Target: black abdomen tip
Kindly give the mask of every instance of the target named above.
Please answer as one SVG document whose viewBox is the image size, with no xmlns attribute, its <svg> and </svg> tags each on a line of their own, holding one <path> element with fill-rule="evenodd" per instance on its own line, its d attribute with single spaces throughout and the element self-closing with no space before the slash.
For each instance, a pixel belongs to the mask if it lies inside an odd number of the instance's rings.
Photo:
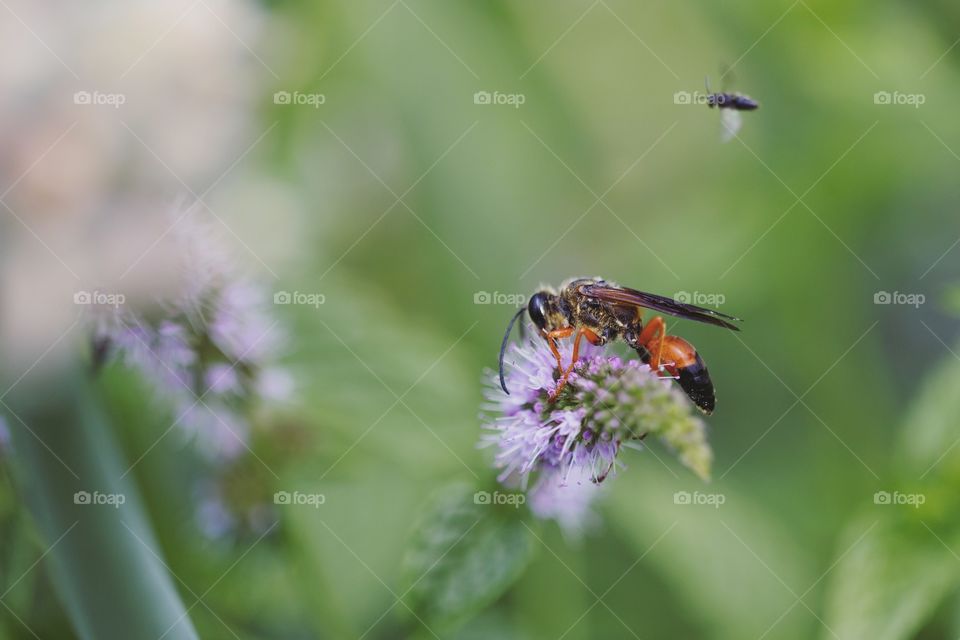
<svg viewBox="0 0 960 640">
<path fill-rule="evenodd" d="M 716 402 L 714 388 L 707 369 L 698 353 L 695 362 L 679 369 L 677 382 L 698 408 L 704 413 L 709 415 L 713 412 Z"/>
</svg>

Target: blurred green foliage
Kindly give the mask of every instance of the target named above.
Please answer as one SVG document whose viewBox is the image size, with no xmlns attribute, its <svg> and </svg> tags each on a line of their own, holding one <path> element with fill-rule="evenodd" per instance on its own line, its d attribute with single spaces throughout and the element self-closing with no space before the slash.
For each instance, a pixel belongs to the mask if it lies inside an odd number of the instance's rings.
<svg viewBox="0 0 960 640">
<path fill-rule="evenodd" d="M 444 637 L 832 638 L 950 638 L 959 634 L 960 532 L 957 507 L 958 374 L 955 309 L 960 248 L 948 253 L 957 235 L 960 49 L 952 49 L 960 18 L 950 3 L 633 3 L 611 0 L 596 3 L 302 2 L 267 2 L 269 27 L 255 49 L 280 76 L 263 90 L 262 122 L 279 122 L 246 172 L 272 176 L 290 187 L 304 204 L 305 223 L 278 272 L 277 289 L 324 292 L 322 307 L 278 307 L 292 335 L 287 363 L 296 374 L 301 403 L 279 414 L 261 415 L 250 454 L 224 476 L 238 502 L 294 488 L 325 493 L 323 506 L 279 508 L 277 527 L 208 540 L 197 528 L 193 495 L 208 469 L 177 435 L 155 442 L 172 418 L 145 406 L 145 392 L 117 370 L 107 371 L 99 390 L 130 461 L 148 451 L 133 472 L 171 571 L 204 599 L 189 613 L 202 637 L 287 638 L 430 637 L 435 623 Z M 489 452 L 476 450 L 481 371 L 492 366 L 512 306 L 474 304 L 478 291 L 526 294 L 574 275 L 598 275 L 668 296 L 680 291 L 722 294 L 723 310 L 746 319 L 739 336 L 679 321 L 670 326 L 699 347 L 718 387 L 719 409 L 709 421 L 716 455 L 713 484 L 705 486 L 658 450 L 626 455 L 629 467 L 610 481 L 601 530 L 577 544 L 518 515 L 468 531 L 450 557 L 441 548 L 459 536 L 456 522 L 411 562 L 430 530 L 464 514 L 422 513 L 448 484 L 489 485 Z M 746 117 L 740 140 L 720 145 L 717 113 L 673 103 L 675 91 L 697 91 L 724 64 L 735 64 L 735 85 L 763 104 Z M 45 549 L 4 476 L 0 488 L 0 570 L 7 586 Z M 69 622 L 49 598 L 51 575 L 34 571 L 2 601 L 45 637 L 69 637 Z M 476 578 L 477 550 L 506 560 L 462 602 L 443 590 L 461 586 L 458 570 Z M 276 90 L 324 93 L 320 109 L 272 104 Z M 682 490 L 725 494 L 722 507 L 675 505 L 671 495 Z M 477 90 L 524 94 L 521 107 L 474 104 Z M 921 108 L 873 103 L 877 91 L 925 94 Z M 874 304 L 878 291 L 923 293 L 921 307 Z M 925 494 L 922 507 L 875 504 L 877 491 Z M 24 627 L 8 617 L 0 637 L 30 637 Z"/>
</svg>

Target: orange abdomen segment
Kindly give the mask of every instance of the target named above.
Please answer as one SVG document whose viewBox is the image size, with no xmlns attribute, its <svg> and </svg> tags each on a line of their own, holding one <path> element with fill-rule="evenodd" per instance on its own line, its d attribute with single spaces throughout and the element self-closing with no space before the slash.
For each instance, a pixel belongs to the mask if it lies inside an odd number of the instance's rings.
<svg viewBox="0 0 960 640">
<path fill-rule="evenodd" d="M 661 361 L 667 363 L 673 363 L 678 370 L 685 367 L 695 364 L 698 359 L 697 351 L 690 343 L 683 339 L 676 336 L 665 336 L 663 340 L 663 345 L 661 351 Z"/>
<path fill-rule="evenodd" d="M 672 375 L 677 377 L 677 383 L 700 410 L 708 415 L 712 413 L 715 407 L 715 391 L 706 366 L 694 347 L 688 342 L 676 336 L 665 336 L 661 356 L 661 361 L 674 364 L 665 366 Z"/>
</svg>

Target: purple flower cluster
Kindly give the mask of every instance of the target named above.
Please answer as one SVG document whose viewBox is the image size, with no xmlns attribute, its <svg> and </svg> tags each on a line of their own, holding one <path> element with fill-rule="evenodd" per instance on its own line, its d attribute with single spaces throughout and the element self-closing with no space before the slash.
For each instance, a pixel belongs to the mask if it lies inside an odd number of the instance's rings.
<svg viewBox="0 0 960 640">
<path fill-rule="evenodd" d="M 281 346 L 281 336 L 267 309 L 269 294 L 237 275 L 204 227 L 187 221 L 179 232 L 182 251 L 181 287 L 170 299 L 163 299 L 151 312 L 123 307 L 96 310 L 93 335 L 95 364 L 114 358 L 140 373 L 156 393 L 158 400 L 173 409 L 176 424 L 195 436 L 200 447 L 213 458 L 232 458 L 246 449 L 250 427 L 245 415 L 255 399 L 281 400 L 290 394 L 293 382 L 287 372 L 271 364 Z"/>
<path fill-rule="evenodd" d="M 512 394 L 504 394 L 494 373 L 487 380 L 483 445 L 496 448 L 495 465 L 500 471 L 498 481 L 529 490 L 529 505 L 536 516 L 556 520 L 569 533 L 578 534 L 594 518 L 589 508 L 601 489 L 601 483 L 623 466 L 618 457 L 623 448 L 641 448 L 641 440 L 649 434 L 656 436 L 677 453 L 681 462 L 706 479 L 712 459 L 703 422 L 693 415 L 691 403 L 672 384 L 638 360 L 625 360 L 588 344 L 581 348 L 580 358 L 566 385 L 556 398 L 556 360 L 546 344 L 536 336 L 523 345 L 512 344 L 507 355 L 506 383 Z M 570 340 L 559 344 L 563 362 L 570 362 L 572 347 Z"/>
</svg>

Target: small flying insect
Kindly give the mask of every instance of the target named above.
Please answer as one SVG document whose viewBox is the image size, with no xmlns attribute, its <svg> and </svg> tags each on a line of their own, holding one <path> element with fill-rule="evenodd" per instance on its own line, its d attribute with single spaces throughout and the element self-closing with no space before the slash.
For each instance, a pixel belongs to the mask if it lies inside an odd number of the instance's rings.
<svg viewBox="0 0 960 640">
<path fill-rule="evenodd" d="M 715 391 L 706 366 L 694 346 L 678 336 L 667 335 L 663 318 L 657 315 L 644 324 L 643 314 L 646 309 L 739 331 L 735 324 L 739 319 L 716 311 L 680 302 L 673 299 L 620 286 L 599 278 L 575 278 L 564 283 L 559 292 L 548 288 L 533 294 L 525 309 L 521 308 L 510 321 L 502 342 L 499 359 L 500 386 L 509 394 L 504 378 L 504 356 L 514 323 L 526 311 L 556 359 L 559 384 L 550 399 L 558 396 L 578 360 L 580 341 L 585 337 L 592 345 L 601 345 L 618 338 L 637 351 L 642 361 L 650 366 L 653 371 L 665 370 L 703 413 L 710 415 L 715 407 Z M 564 368 L 556 340 L 573 336 L 574 340 L 571 363 Z"/>
<path fill-rule="evenodd" d="M 742 120 L 741 111 L 752 111 L 759 108 L 759 103 L 744 94 L 727 92 L 711 92 L 709 78 L 705 79 L 707 95 L 706 102 L 709 108 L 717 107 L 720 112 L 722 129 L 721 134 L 721 140 L 726 143 L 737 134 L 742 126 Z"/>
</svg>

